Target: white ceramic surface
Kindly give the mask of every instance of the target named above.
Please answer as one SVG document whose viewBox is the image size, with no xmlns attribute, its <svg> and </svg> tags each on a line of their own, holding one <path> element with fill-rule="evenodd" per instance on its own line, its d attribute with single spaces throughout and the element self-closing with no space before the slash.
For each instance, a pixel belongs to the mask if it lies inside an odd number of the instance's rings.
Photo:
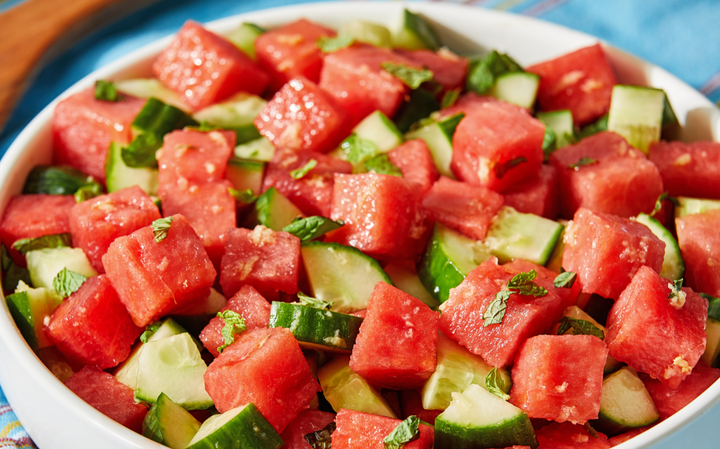
<svg viewBox="0 0 720 449">
<path fill-rule="evenodd" d="M 508 53 L 524 65 L 545 60 L 596 42 L 591 36 L 532 18 L 448 3 L 381 3 L 348 2 L 297 5 L 249 13 L 212 22 L 207 26 L 218 32 L 227 32 L 246 20 L 269 28 L 303 16 L 334 28 L 351 19 L 383 21 L 388 25 L 398 22 L 403 7 L 422 13 L 432 21 L 444 44 L 460 53 L 470 53 L 485 49 L 495 49 Z M 32 352 L 13 323 L 4 300 L 0 302 L 0 382 L 15 411 L 34 440 L 42 449 L 79 448 L 159 448 L 163 447 L 121 426 L 95 410 L 66 389 L 42 364 Z M 616 49 L 607 47 L 608 54 L 621 82 L 651 85 L 665 89 L 682 124 L 682 140 L 720 140 L 720 111 L 702 95 L 666 71 Z M 20 192 L 26 176 L 34 165 L 50 162 L 51 146 L 50 120 L 57 99 L 42 111 L 18 137 L 0 163 L 0 210 L 4 209 L 10 197 Z M 686 408 L 656 427 L 622 445 L 619 449 L 631 449 L 679 446 L 678 436 L 689 433 L 688 429 L 677 430 L 693 421 L 720 416 L 720 406 L 708 412 L 720 399 L 720 383 L 716 383 Z M 82 79 L 65 93 L 63 97 L 91 86 L 96 79 L 117 79 L 149 75 L 152 58 L 171 41 L 169 36 L 140 49 Z M 718 447 L 707 440 L 683 439 L 694 447 Z"/>
</svg>

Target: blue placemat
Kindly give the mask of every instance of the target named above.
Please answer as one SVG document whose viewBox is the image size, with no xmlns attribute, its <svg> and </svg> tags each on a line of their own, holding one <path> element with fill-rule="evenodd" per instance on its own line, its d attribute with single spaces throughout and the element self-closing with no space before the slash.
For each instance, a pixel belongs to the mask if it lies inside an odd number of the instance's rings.
<svg viewBox="0 0 720 449">
<path fill-rule="evenodd" d="M 505 10 L 536 17 L 592 34 L 670 71 L 716 102 L 720 99 L 720 0 L 471 0 L 462 2 L 479 7 Z M 175 31 L 189 18 L 202 22 L 259 9 L 306 2 L 302 0 L 265 0 L 261 2 L 245 0 L 161 0 L 148 7 L 104 28 L 74 45 L 43 68 L 15 109 L 0 136 L 0 155 L 4 154 L 10 144 L 21 130 L 42 108 L 75 82 L 92 71 L 145 44 Z M 27 435 L 19 425 L 0 389 L 0 448 L 33 447 Z M 712 426 L 694 425 L 665 442 L 662 447 L 676 447 L 712 430 Z M 7 0 L 0 3 L 0 11 L 16 4 L 21 0 Z M 694 447 L 717 447 L 704 445 Z"/>
</svg>

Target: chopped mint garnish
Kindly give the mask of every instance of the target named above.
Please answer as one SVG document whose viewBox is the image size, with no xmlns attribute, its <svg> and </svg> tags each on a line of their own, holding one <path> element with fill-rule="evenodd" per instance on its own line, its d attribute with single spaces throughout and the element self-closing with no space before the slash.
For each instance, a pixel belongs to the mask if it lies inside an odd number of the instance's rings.
<svg viewBox="0 0 720 449">
<path fill-rule="evenodd" d="M 355 134 L 352 134 L 341 143 L 341 148 L 345 153 L 347 161 L 353 164 L 359 163 L 377 155 L 379 151 L 374 142 L 359 137 Z"/>
<path fill-rule="evenodd" d="M 604 339 L 604 332 L 599 328 L 589 321 L 565 316 L 560 321 L 560 325 L 557 334 L 562 335 L 569 331 L 574 335 L 590 335 L 595 336 L 601 339 Z"/>
<path fill-rule="evenodd" d="M 336 427 L 335 421 L 329 423 L 326 427 L 322 429 L 305 435 L 304 438 L 310 446 L 314 449 L 331 449 L 332 445 L 332 441 L 331 434 L 335 431 Z"/>
<path fill-rule="evenodd" d="M 481 94 L 485 93 L 492 88 L 495 83 L 497 77 L 503 74 L 511 72 L 523 72 L 522 67 L 510 57 L 494 50 L 477 61 L 472 61 L 468 69 L 468 75 L 466 79 L 466 90 Z"/>
<path fill-rule="evenodd" d="M 92 184 L 80 187 L 74 194 L 74 197 L 77 203 L 80 203 L 87 200 L 98 196 L 103 194 L 102 187 L 98 184 Z"/>
<path fill-rule="evenodd" d="M 331 307 L 332 303 L 308 296 L 301 292 L 298 292 L 297 294 L 300 304 L 304 306 L 314 308 L 327 310 Z"/>
<path fill-rule="evenodd" d="M 237 201 L 245 204 L 249 204 L 257 200 L 257 197 L 251 189 L 247 189 L 243 191 L 237 190 L 233 188 L 228 188 L 228 191 L 233 198 Z"/>
<path fill-rule="evenodd" d="M 303 242 L 309 241 L 317 238 L 344 225 L 344 221 L 334 221 L 328 218 L 320 216 L 313 216 L 305 218 L 295 218 L 292 223 L 284 227 L 283 231 L 294 235 L 299 238 Z"/>
<path fill-rule="evenodd" d="M 316 41 L 318 46 L 322 52 L 327 53 L 331 53 L 347 47 L 353 44 L 355 40 L 353 36 L 347 35 L 338 35 L 337 37 L 333 37 L 325 36 L 321 37 Z"/>
<path fill-rule="evenodd" d="M 503 320 L 509 298 L 514 293 L 527 296 L 541 297 L 547 294 L 547 290 L 533 282 L 537 275 L 534 269 L 529 272 L 522 272 L 515 275 L 508 283 L 507 288 L 498 292 L 493 300 L 488 306 L 483 314 L 484 324 L 484 328 L 491 324 L 500 324 Z"/>
<path fill-rule="evenodd" d="M 63 233 L 59 234 L 47 235 L 35 238 L 28 238 L 15 241 L 12 246 L 17 251 L 24 255 L 30 251 L 48 248 L 67 247 L 71 246 L 71 233 Z"/>
<path fill-rule="evenodd" d="M 147 343 L 149 340 L 158 330 L 161 327 L 162 323 L 161 321 L 157 321 L 147 326 L 145 331 L 141 334 L 140 339 L 142 343 Z"/>
<path fill-rule="evenodd" d="M 95 83 L 94 97 L 98 100 L 112 102 L 117 102 L 122 100 L 122 95 L 120 95 L 115 86 L 113 82 L 104 80 L 97 80 Z"/>
<path fill-rule="evenodd" d="M 581 168 L 579 167 L 596 164 L 600 161 L 587 157 L 582 157 L 574 164 L 567 165 L 569 169 L 570 168 L 576 171 L 577 171 Z"/>
<path fill-rule="evenodd" d="M 492 168 L 495 173 L 497 179 L 501 179 L 512 169 L 518 165 L 522 163 L 527 161 L 526 157 L 521 156 L 499 164 L 497 164 Z"/>
<path fill-rule="evenodd" d="M 207 132 L 217 130 L 224 129 L 223 127 L 210 124 L 210 123 L 205 120 L 203 120 L 199 125 L 195 126 L 186 126 L 185 128 L 190 130 L 194 130 L 202 132 Z"/>
<path fill-rule="evenodd" d="M 235 334 L 239 334 L 246 330 L 247 328 L 245 324 L 244 319 L 240 314 L 231 310 L 225 310 L 216 314 L 226 323 L 221 331 L 224 340 L 224 344 L 216 349 L 220 353 L 228 346 L 235 342 Z"/>
<path fill-rule="evenodd" d="M 608 120 L 609 116 L 606 114 L 599 119 L 595 122 L 586 126 L 579 131 L 578 140 L 582 140 L 582 139 L 594 134 L 604 131 L 608 130 Z"/>
<path fill-rule="evenodd" d="M 460 89 L 458 88 L 446 92 L 443 96 L 441 103 L 441 109 L 444 109 L 454 105 L 458 98 L 460 93 Z"/>
<path fill-rule="evenodd" d="M 511 397 L 506 393 L 507 388 L 508 389 L 504 378 L 498 369 L 494 367 L 490 371 L 485 378 L 485 386 L 488 391 L 506 401 Z"/>
<path fill-rule="evenodd" d="M 578 275 L 574 272 L 563 272 L 557 276 L 554 280 L 554 286 L 557 288 L 571 288 L 573 285 Z"/>
<path fill-rule="evenodd" d="M 674 308 L 679 309 L 683 307 L 686 301 L 686 292 L 682 291 L 682 287 L 684 279 L 678 279 L 668 284 L 670 291 L 668 298 L 671 304 Z"/>
<path fill-rule="evenodd" d="M 547 156 L 551 153 L 556 149 L 557 135 L 551 127 L 546 125 L 545 128 L 545 133 L 543 139 L 542 148 L 545 155 Z"/>
<path fill-rule="evenodd" d="M 173 217 L 164 218 L 158 219 L 152 222 L 152 227 L 154 239 L 155 242 L 158 243 L 164 240 L 167 236 L 173 220 Z"/>
<path fill-rule="evenodd" d="M 408 443 L 413 441 L 419 439 L 420 435 L 419 426 L 419 419 L 416 415 L 412 415 L 403 421 L 389 434 L 385 437 L 383 441 L 385 449 L 401 449 Z"/>
<path fill-rule="evenodd" d="M 677 198 L 669 196 L 669 192 L 665 192 L 660 195 L 656 201 L 654 208 L 650 215 L 653 216 L 658 213 L 661 209 L 663 204 L 662 204 L 664 200 L 668 200 L 672 202 L 675 206 L 679 205 Z"/>
<path fill-rule="evenodd" d="M 385 174 L 394 176 L 398 177 L 402 177 L 402 171 L 390 161 L 389 157 L 385 154 L 380 154 L 370 159 L 365 162 L 365 168 L 370 172 L 381 174 Z"/>
<path fill-rule="evenodd" d="M 158 163 L 156 157 L 157 150 L 161 148 L 163 143 L 162 138 L 151 132 L 146 132 L 138 135 L 133 139 L 127 147 L 122 148 L 121 155 L 124 163 L 128 166 L 134 168 L 158 168 Z"/>
<path fill-rule="evenodd" d="M 381 63 L 381 68 L 395 77 L 412 89 L 418 89 L 422 83 L 433 79 L 433 72 L 426 69 L 420 69 L 409 67 L 403 64 L 398 64 L 389 61 Z"/>
<path fill-rule="evenodd" d="M 308 172 L 317 166 L 317 160 L 311 158 L 304 166 L 298 169 L 292 170 L 290 173 L 291 177 L 297 180 L 302 178 L 307 175 Z"/>
<path fill-rule="evenodd" d="M 66 298 L 78 290 L 87 278 L 82 274 L 63 268 L 56 276 L 53 280 L 53 288 L 61 298 Z"/>
</svg>

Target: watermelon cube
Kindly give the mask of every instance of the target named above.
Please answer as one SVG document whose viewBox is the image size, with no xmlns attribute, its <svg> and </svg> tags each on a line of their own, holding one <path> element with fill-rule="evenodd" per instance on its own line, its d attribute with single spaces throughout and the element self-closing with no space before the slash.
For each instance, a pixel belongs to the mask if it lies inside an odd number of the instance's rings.
<svg viewBox="0 0 720 449">
<path fill-rule="evenodd" d="M 651 428 L 653 426 L 648 426 L 646 427 L 640 427 L 610 438 L 609 437 L 608 442 L 612 448 L 629 440 Z"/>
<path fill-rule="evenodd" d="M 568 109 L 572 112 L 574 123 L 582 125 L 592 122 L 605 114 L 609 111 L 612 89 L 617 82 L 615 75 L 600 44 L 596 44 L 526 68 L 528 72 L 534 73 L 540 76 L 540 84 L 538 90 L 538 101 L 542 110 L 549 111 Z"/>
<path fill-rule="evenodd" d="M 25 258 L 16 250 L 12 248 L 14 242 L 21 239 L 40 237 L 46 235 L 69 233 L 70 229 L 68 214 L 76 202 L 73 196 L 41 194 L 26 194 L 14 196 L 9 202 L 4 212 L 0 226 L 0 235 L 2 242 L 7 248 L 15 263 L 23 267 L 26 265 Z"/>
<path fill-rule="evenodd" d="M 332 435 L 332 449 L 385 449 L 384 438 L 394 430 L 402 421 L 400 420 L 372 414 L 359 412 L 345 409 L 340 409 L 336 417 L 336 429 Z M 419 424 L 420 435 L 418 439 L 406 444 L 403 449 L 432 449 L 434 441 L 434 428 L 424 424 Z"/>
<path fill-rule="evenodd" d="M 110 246 L 102 259 L 107 274 L 121 301 L 127 309 L 136 325 L 143 327 L 148 325 L 177 308 L 208 296 L 216 276 L 216 272 L 198 236 L 184 216 L 174 214 L 166 238 L 156 243 L 151 226 L 144 227 L 127 236 L 117 238 Z"/>
<path fill-rule="evenodd" d="M 496 295 L 520 270 L 508 265 L 497 265 L 497 258 L 491 258 L 472 270 L 459 286 L 451 290 L 449 299 L 441 305 L 440 330 L 473 353 L 480 356 L 492 366 L 501 367 L 510 365 L 524 340 L 547 331 L 561 316 L 563 309 L 563 300 L 557 293 L 550 279 L 538 275 L 534 282 L 548 290 L 547 294 L 541 297 L 526 296 L 515 293 L 510 295 L 502 323 L 484 326 L 483 314 Z M 534 266 L 536 273 L 541 271 L 539 266 L 526 262 L 530 266 Z"/>
<path fill-rule="evenodd" d="M 209 31 L 196 22 L 189 20 L 184 24 L 168 47 L 158 56 L 152 67 L 154 75 L 167 86 L 179 94 L 184 102 L 194 109 L 198 110 L 227 98 L 240 91 L 258 95 L 263 93 L 269 82 L 269 76 L 262 70 L 246 55 L 228 40 Z"/>
<path fill-rule="evenodd" d="M 302 76 L 317 84 L 323 63 L 323 54 L 316 42 L 322 37 L 335 37 L 336 31 L 303 18 L 261 34 L 255 41 L 255 52 L 259 63 L 266 72 L 271 74 L 270 91 L 275 92 L 291 79 Z"/>
<path fill-rule="evenodd" d="M 515 208 L 518 212 L 527 213 L 532 213 L 550 219 L 556 219 L 558 212 L 558 205 L 559 191 L 557 179 L 557 171 L 553 166 L 543 164 L 538 176 L 515 186 L 510 189 L 503 194 L 506 205 Z"/>
<path fill-rule="evenodd" d="M 144 105 L 145 100 L 122 94 L 122 100 L 115 102 L 96 100 L 93 87 L 61 100 L 55 107 L 52 120 L 53 144 L 53 163 L 57 165 L 69 165 L 102 181 L 105 181 L 105 166 L 107 151 L 112 140 L 125 145 L 132 139 L 131 124 Z"/>
<path fill-rule="evenodd" d="M 415 257 L 422 248 L 428 229 L 425 223 L 425 215 L 420 203 L 421 195 L 416 185 L 396 176 L 370 173 L 356 175 L 336 174 L 333 198 L 332 220 L 344 220 L 344 226 L 326 235 L 326 240 L 356 247 L 366 253 L 377 256 L 400 259 L 409 259 Z"/>
<path fill-rule="evenodd" d="M 661 269 L 664 256 L 665 244 L 659 239 L 644 225 L 635 221 L 609 214 L 595 212 L 581 207 L 566 228 L 563 239 L 565 246 L 563 252 L 562 266 L 567 271 L 576 272 L 581 283 L 584 293 L 594 293 L 607 298 L 616 299 L 629 283 L 641 266 L 648 266 L 657 272 Z"/>
<path fill-rule="evenodd" d="M 651 144 L 649 151 L 649 159 L 657 166 L 662 178 L 664 188 L 668 191 L 670 196 L 684 196 L 720 199 L 720 143 L 707 141 L 687 143 L 678 141 L 670 142 L 661 141 Z"/>
<path fill-rule="evenodd" d="M 427 192 L 439 176 L 435 163 L 425 141 L 421 139 L 413 139 L 405 142 L 386 154 L 390 161 L 401 170 L 404 179 L 417 184 L 423 193 Z"/>
<path fill-rule="evenodd" d="M 443 176 L 426 192 L 423 198 L 423 206 L 431 218 L 444 224 L 458 231 L 475 240 L 484 240 L 493 218 L 504 203 L 503 195 L 481 186 L 476 186 L 463 182 L 455 181 Z"/>
<path fill-rule="evenodd" d="M 220 283 L 226 296 L 234 295 L 244 285 L 249 285 L 253 287 L 264 297 L 270 300 L 277 300 L 280 292 L 291 294 L 298 292 L 299 273 L 301 268 L 300 251 L 300 238 L 285 232 L 276 232 L 259 224 L 252 230 L 241 228 L 237 228 L 230 231 L 222 260 L 220 274 Z"/>
<path fill-rule="evenodd" d="M 709 367 L 705 362 L 700 360 L 689 375 L 683 380 L 678 389 L 674 390 L 667 387 L 658 380 L 654 379 L 647 375 L 643 374 L 640 375 L 652 399 L 660 414 L 660 418 L 663 420 L 673 415 L 695 399 L 720 378 L 720 369 Z"/>
<path fill-rule="evenodd" d="M 528 339 L 519 350 L 512 371 L 513 384 L 510 393 L 510 402 L 525 411 L 530 418 L 540 418 L 562 422 L 568 421 L 574 424 L 583 424 L 589 420 L 598 418 L 603 379 L 603 370 L 607 360 L 608 350 L 604 342 L 595 336 L 585 335 L 541 335 Z"/>
<path fill-rule="evenodd" d="M 486 100 L 481 97 L 469 96 L 465 102 L 458 105 L 466 115 L 457 126 L 453 139 L 453 151 L 451 168 L 457 178 L 468 183 L 485 187 L 498 192 L 503 192 L 527 179 L 537 175 L 541 167 L 544 156 L 542 146 L 545 130 L 545 125 L 528 114 L 523 108 L 498 100 Z M 481 98 L 479 102 L 473 98 Z"/>
<path fill-rule="evenodd" d="M 229 299 L 226 305 L 221 311 L 231 310 L 241 315 L 244 319 L 245 324 L 248 330 L 259 328 L 267 328 L 269 324 L 271 306 L 266 299 L 262 296 L 251 285 L 245 285 L 233 296 Z M 226 343 L 221 333 L 226 323 L 219 317 L 214 317 L 202 331 L 199 337 L 206 349 L 216 357 L 219 355 L 217 348 Z"/>
<path fill-rule="evenodd" d="M 360 331 L 352 351 L 350 362 L 350 368 L 373 385 L 393 389 L 420 388 L 435 370 L 437 354 L 438 314 L 421 301 L 402 291 L 383 282 L 379 282 L 375 287 L 368 302 L 367 313 L 360 327 Z"/>
<path fill-rule="evenodd" d="M 138 433 L 142 433 L 142 426 L 147 410 L 145 406 L 134 401 L 134 391 L 120 382 L 112 375 L 102 371 L 94 366 L 86 366 L 67 380 L 64 385 L 90 405 L 99 411 L 120 424 Z"/>
<path fill-rule="evenodd" d="M 304 437 L 306 435 L 323 429 L 335 420 L 335 414 L 313 409 L 308 409 L 301 412 L 292 422 L 291 421 L 282 433 L 281 437 L 285 443 L 282 449 L 313 449 Z"/>
<path fill-rule="evenodd" d="M 688 215 L 676 219 L 676 226 L 678 241 L 686 267 L 685 275 L 688 285 L 697 291 L 709 294 L 716 297 L 720 297 L 720 246 L 720 210 L 716 210 L 699 214 Z"/>
<path fill-rule="evenodd" d="M 295 151 L 278 148 L 268 166 L 263 182 L 263 190 L 274 187 L 297 206 L 306 216 L 322 215 L 327 217 L 331 214 L 334 179 L 334 173 L 352 173 L 352 167 L 350 163 L 314 151 Z M 317 164 L 306 175 L 299 179 L 292 177 L 291 172 L 304 167 L 310 160 L 315 160 Z"/>
<path fill-rule="evenodd" d="M 560 190 L 560 211 L 563 218 L 571 218 L 578 208 L 583 207 L 599 212 L 608 213 L 628 218 L 633 217 L 642 212 L 649 213 L 653 210 L 657 198 L 663 191 L 663 183 L 657 167 L 645 157 L 643 153 L 629 145 L 622 136 L 611 132 L 602 132 L 583 139 L 575 145 L 568 145 L 552 153 L 549 161 L 556 168 Z"/>
<path fill-rule="evenodd" d="M 469 59 L 456 55 L 445 47 L 443 47 L 436 52 L 424 49 L 418 50 L 407 50 L 399 48 L 394 51 L 399 54 L 413 61 L 419 66 L 429 69 L 433 72 L 433 79 L 441 85 L 445 91 L 464 88 L 465 83 L 465 79 L 469 65 Z"/>
<path fill-rule="evenodd" d="M 142 227 L 149 226 L 155 220 L 161 218 L 158 208 L 150 197 L 138 186 L 133 186 L 93 198 L 74 205 L 69 214 L 69 222 L 73 245 L 82 249 L 90 262 L 99 273 L 104 273 L 102 258 L 111 243 L 118 237 L 127 235 Z"/>
<path fill-rule="evenodd" d="M 311 373 L 307 362 L 297 341 L 289 330 L 282 328 L 246 330 L 210 364 L 204 376 L 206 390 L 213 400 L 216 408 L 222 413 L 243 404 L 252 402 L 280 434 L 287 425 L 295 419 L 300 412 L 308 408 L 309 402 L 321 388 Z"/>
<path fill-rule="evenodd" d="M 132 345 L 142 332 L 143 328 L 137 327 L 121 302 L 110 281 L 106 275 L 99 275 L 87 279 L 77 291 L 59 305 L 50 317 L 44 329 L 46 335 L 71 362 L 83 365 L 95 365 L 102 369 L 116 366 L 128 357 Z"/>
<path fill-rule="evenodd" d="M 566 422 L 564 423 L 552 423 L 537 430 L 535 434 L 539 443 L 538 449 L 542 448 L 553 449 L 608 449 L 612 447 L 608 440 L 607 436 L 597 431 L 597 436 L 591 434 L 581 425 Z"/>
<path fill-rule="evenodd" d="M 326 55 L 320 76 L 319 86 L 330 94 L 349 114 L 349 126 L 353 126 L 375 110 L 379 110 L 391 119 L 403 101 L 408 88 L 402 81 L 392 75 L 381 67 L 382 63 L 390 62 L 396 64 L 402 64 L 408 67 L 421 68 L 421 65 L 408 58 L 395 53 L 388 49 L 359 44 Z"/>
<path fill-rule="evenodd" d="M 676 292 L 671 295 L 673 284 L 662 278 L 651 268 L 644 266 L 637 271 L 630 283 L 613 305 L 607 319 L 605 340 L 610 350 L 610 355 L 617 360 L 624 362 L 639 372 L 643 372 L 658 380 L 669 389 L 677 390 L 683 380 L 690 374 L 705 350 L 707 337 L 705 332 L 708 304 L 707 300 L 688 288 L 682 288 L 682 292 Z"/>
<path fill-rule="evenodd" d="M 401 415 L 403 419 L 406 419 L 413 414 L 423 421 L 434 425 L 436 417 L 444 411 L 440 410 L 427 410 L 422 407 L 422 398 L 420 394 L 417 390 L 402 390 L 398 392 L 401 410 Z"/>
</svg>

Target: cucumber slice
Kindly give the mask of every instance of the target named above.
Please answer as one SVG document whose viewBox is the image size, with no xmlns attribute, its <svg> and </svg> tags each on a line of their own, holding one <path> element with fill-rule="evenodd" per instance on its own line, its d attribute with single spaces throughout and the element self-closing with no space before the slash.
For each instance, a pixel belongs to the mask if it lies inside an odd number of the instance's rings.
<svg viewBox="0 0 720 449">
<path fill-rule="evenodd" d="M 23 189 L 23 194 L 39 194 L 70 195 L 74 194 L 82 187 L 102 189 L 101 185 L 91 177 L 73 168 L 60 166 L 37 166 L 31 170 L 26 179 Z"/>
<path fill-rule="evenodd" d="M 53 345 L 44 334 L 43 329 L 45 318 L 50 316 L 57 307 L 63 301 L 54 292 L 45 288 L 31 288 L 21 281 L 18 288 L 15 293 L 7 296 L 6 299 L 7 305 L 15 323 L 30 347 L 35 350 Z"/>
<path fill-rule="evenodd" d="M 35 288 L 44 287 L 54 293 L 53 280 L 60 271 L 65 268 L 88 277 L 94 276 L 98 274 L 90 264 L 82 249 L 78 248 L 60 247 L 55 248 L 48 248 L 31 251 L 25 255 L 28 269 L 32 283 Z"/>
<path fill-rule="evenodd" d="M 260 224 L 277 232 L 282 231 L 282 229 L 292 223 L 295 218 L 303 216 L 302 212 L 288 199 L 273 187 L 271 187 L 258 197 L 254 204 L 255 208 L 246 221 L 245 225 L 250 228 L 254 228 L 256 224 Z"/>
<path fill-rule="evenodd" d="M 302 244 L 301 250 L 303 262 L 314 297 L 332 303 L 331 310 L 343 313 L 350 313 L 367 308 L 368 301 L 376 284 L 381 281 L 392 285 L 391 279 L 383 270 L 378 262 L 355 248 L 334 243 L 311 241 Z"/>
<path fill-rule="evenodd" d="M 235 156 L 241 159 L 249 159 L 267 162 L 271 161 L 275 151 L 274 145 L 265 137 L 261 137 L 261 138 L 244 143 L 236 146 L 234 152 Z"/>
<path fill-rule="evenodd" d="M 470 385 L 463 393 L 452 393 L 452 401 L 446 410 L 435 419 L 435 447 L 459 449 L 474 448 L 496 448 L 509 447 L 515 445 L 536 448 L 538 445 L 531 422 L 527 415 L 520 409 L 489 392 L 477 385 Z"/>
<path fill-rule="evenodd" d="M 665 243 L 665 249 L 662 267 L 660 272 L 660 276 L 666 279 L 675 280 L 682 278 L 685 270 L 685 264 L 677 240 L 673 237 L 672 233 L 665 228 L 660 222 L 647 214 L 641 213 L 636 217 L 636 221 L 645 225 L 652 231 L 652 233 Z"/>
<path fill-rule="evenodd" d="M 338 36 L 351 36 L 357 41 L 367 43 L 379 47 L 388 48 L 392 46 L 392 36 L 390 32 L 385 26 L 372 22 L 361 20 L 355 20 L 344 23 L 338 30 Z"/>
<path fill-rule="evenodd" d="M 431 116 L 431 114 L 440 109 L 440 104 L 436 99 L 434 94 L 427 90 L 423 89 L 416 89 L 409 92 L 409 99 L 400 107 L 395 116 L 397 128 L 402 132 L 406 132 L 410 130 L 414 124 Z"/>
<path fill-rule="evenodd" d="M 606 377 L 603 382 L 600 404 L 599 418 L 592 426 L 598 430 L 609 435 L 616 435 L 638 427 L 648 426 L 657 421 L 660 417 L 656 407 L 650 395 L 634 369 L 626 366 Z"/>
<path fill-rule="evenodd" d="M 112 192 L 136 185 L 143 189 L 149 195 L 157 195 L 158 189 L 158 170 L 151 168 L 134 168 L 127 166 L 122 157 L 122 145 L 116 142 L 111 142 L 108 151 L 105 168 L 106 174 L 106 183 L 108 192 Z"/>
<path fill-rule="evenodd" d="M 256 38 L 265 32 L 265 30 L 257 25 L 245 22 L 225 36 L 226 38 L 253 60 L 256 60 L 255 45 L 254 45 Z"/>
<path fill-rule="evenodd" d="M 135 394 L 136 399 L 151 403 L 155 403 L 160 393 L 165 393 L 176 403 L 188 410 L 207 409 L 213 405 L 213 401 L 205 390 L 203 377 L 207 367 L 193 338 L 186 332 L 146 343 L 140 353 L 138 366 L 137 387 Z"/>
<path fill-rule="evenodd" d="M 578 141 L 597 133 L 608 130 L 608 115 L 606 114 L 600 118 L 595 122 L 585 126 L 579 131 L 578 136 Z"/>
<path fill-rule="evenodd" d="M 423 285 L 416 273 L 398 264 L 393 263 L 389 263 L 385 266 L 384 270 L 397 288 L 420 300 L 431 308 L 435 309 L 440 304 L 428 292 Z"/>
<path fill-rule="evenodd" d="M 330 404 L 334 410 L 346 409 L 393 418 L 397 418 L 391 407 L 384 398 L 382 394 L 349 367 L 349 357 L 344 355 L 336 357 L 322 366 L 318 371 L 318 380 L 321 386 L 325 398 Z"/>
<path fill-rule="evenodd" d="M 372 113 L 365 118 L 353 129 L 353 133 L 357 135 L 359 138 L 373 142 L 381 153 L 388 152 L 402 143 L 404 139 L 402 134 L 393 122 L 384 114 L 379 110 Z"/>
<path fill-rule="evenodd" d="M 120 91 L 133 96 L 141 98 L 149 98 L 153 97 L 158 99 L 164 103 L 173 106 L 186 112 L 190 112 L 191 108 L 183 102 L 178 94 L 174 91 L 170 89 L 157 79 L 153 78 L 149 79 L 134 79 L 115 81 L 115 87 Z"/>
<path fill-rule="evenodd" d="M 355 316 L 301 305 L 281 302 L 272 302 L 270 316 L 269 327 L 282 327 L 290 330 L 302 348 L 343 353 L 350 353 L 358 335 L 363 319 Z"/>
<path fill-rule="evenodd" d="M 421 393 L 423 408 L 430 410 L 446 410 L 452 401 L 452 393 L 460 393 L 466 390 L 470 385 L 474 384 L 485 388 L 485 378 L 493 368 L 480 357 L 471 353 L 465 348 L 440 332 L 438 336 L 437 347 L 437 362 L 436 369 L 423 387 Z M 503 378 L 506 389 L 504 393 L 508 393 L 512 384 L 510 375 L 506 369 L 497 370 Z"/>
<path fill-rule="evenodd" d="M 435 226 L 419 265 L 418 270 L 418 276 L 426 290 L 440 303 L 448 300 L 450 289 L 458 286 L 473 269 L 492 256 L 489 251 L 482 242 L 477 242 L 450 228 L 438 222 Z"/>
<path fill-rule="evenodd" d="M 701 358 L 710 366 L 714 367 L 717 363 L 718 357 L 720 354 L 720 299 L 707 294 L 701 293 L 700 295 L 707 299 L 709 303 L 708 312 L 708 316 L 706 326 L 707 342 L 705 352 Z"/>
<path fill-rule="evenodd" d="M 716 200 L 682 197 L 676 197 L 679 204 L 675 209 L 675 219 L 683 216 L 706 212 L 713 210 L 720 209 L 720 200 Z"/>
<path fill-rule="evenodd" d="M 556 136 L 556 143 L 555 148 L 558 149 L 573 143 L 575 142 L 574 131 L 574 123 L 571 111 L 567 110 L 558 110 L 560 111 L 544 112 L 539 112 L 536 114 L 536 118 L 552 129 Z"/>
<path fill-rule="evenodd" d="M 212 125 L 227 128 L 234 128 L 246 125 L 252 125 L 254 119 L 266 105 L 267 101 L 257 96 L 242 92 L 222 102 L 207 107 L 195 113 L 192 117 L 198 122 L 206 122 Z M 239 139 L 237 143 L 245 143 L 249 140 L 241 141 Z"/>
<path fill-rule="evenodd" d="M 615 85 L 613 89 L 610 107 L 608 115 L 608 130 L 613 131 L 621 135 L 633 146 L 647 154 L 650 143 L 659 141 L 662 128 L 663 113 L 665 101 L 665 94 L 663 90 L 647 87 L 623 85 Z"/>
<path fill-rule="evenodd" d="M 545 266 L 549 269 L 557 273 L 561 273 L 563 271 L 562 264 L 562 257 L 565 245 L 563 240 L 565 231 L 568 221 L 566 220 L 557 220 L 563 227 L 556 244 Z"/>
<path fill-rule="evenodd" d="M 266 164 L 265 162 L 253 160 L 234 158 L 234 157 L 229 160 L 226 173 L 226 177 L 231 183 L 235 189 L 241 191 L 250 190 L 256 195 L 260 194 L 262 187 L 262 182 Z"/>
<path fill-rule="evenodd" d="M 468 69 L 468 74 L 466 80 L 466 90 L 483 95 L 488 93 L 492 88 L 498 78 L 504 74 L 516 72 L 523 72 L 522 67 L 508 55 L 493 50 L 480 58 L 472 60 Z"/>
<path fill-rule="evenodd" d="M 405 9 L 403 14 L 401 27 L 393 34 L 393 46 L 410 50 L 421 49 L 425 49 L 436 50 L 439 46 L 438 38 L 433 30 L 424 18 Z"/>
<path fill-rule="evenodd" d="M 459 123 L 465 115 L 464 113 L 459 113 L 438 122 L 432 123 L 410 132 L 405 135 L 407 140 L 419 138 L 424 140 L 428 147 L 438 170 L 441 175 L 455 179 L 451 169 L 452 153 L 453 149 L 452 144 L 453 136 Z"/>
<path fill-rule="evenodd" d="M 532 73 L 519 71 L 505 73 L 497 77 L 493 86 L 488 93 L 489 95 L 504 101 L 529 109 L 533 107 L 536 98 L 539 85 L 540 77 Z"/>
<path fill-rule="evenodd" d="M 175 403 L 165 394 L 161 393 L 156 402 L 150 409 L 144 420 L 142 428 L 142 434 L 146 437 L 151 439 L 172 449 L 185 449 L 201 427 L 201 423 L 191 414 L 180 406 Z"/>
<path fill-rule="evenodd" d="M 276 449 L 283 446 L 284 442 L 278 433 L 262 414 L 258 410 L 254 404 L 250 403 L 230 410 L 222 414 L 212 416 L 204 422 L 186 449 Z"/>
<path fill-rule="evenodd" d="M 545 265 L 557 243 L 563 227 L 560 223 L 532 214 L 521 213 L 508 206 L 503 206 L 493 220 L 484 242 L 493 255 L 497 256 L 500 262 L 504 263 L 517 258 L 533 262 L 539 265 Z"/>
<path fill-rule="evenodd" d="M 227 298 L 212 287 L 208 296 L 202 300 L 194 301 L 183 307 L 174 309 L 171 313 L 175 316 L 200 317 L 209 315 L 213 317 L 227 304 Z"/>
</svg>

